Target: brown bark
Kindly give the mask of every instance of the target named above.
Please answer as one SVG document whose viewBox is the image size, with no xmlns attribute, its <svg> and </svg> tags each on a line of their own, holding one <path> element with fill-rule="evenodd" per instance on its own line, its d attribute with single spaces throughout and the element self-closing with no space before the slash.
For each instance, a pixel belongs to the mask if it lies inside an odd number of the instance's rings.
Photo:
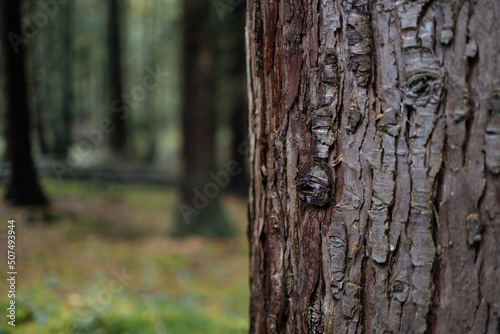
<svg viewBox="0 0 500 334">
<path fill-rule="evenodd" d="M 5 84 L 6 90 L 6 125 L 7 156 L 11 165 L 11 177 L 5 199 L 15 205 L 47 205 L 48 201 L 38 184 L 37 177 L 31 153 L 30 126 L 30 115 L 27 100 L 27 89 L 25 69 L 25 59 L 24 42 L 18 43 L 22 35 L 21 28 L 21 1 L 7 1 L 0 5 L 1 27 L 1 49 L 3 54 L 2 61 L 3 67 L 2 71 L 6 76 Z"/>
<path fill-rule="evenodd" d="M 335 1 L 269 1 L 250 0 L 247 7 L 247 41 L 251 181 L 249 219 L 251 306 L 251 333 L 498 333 L 500 329 L 500 248 L 498 243 L 500 227 L 500 42 L 500 4 L 496 1 L 430 0 L 374 1 L 365 0 Z"/>
</svg>

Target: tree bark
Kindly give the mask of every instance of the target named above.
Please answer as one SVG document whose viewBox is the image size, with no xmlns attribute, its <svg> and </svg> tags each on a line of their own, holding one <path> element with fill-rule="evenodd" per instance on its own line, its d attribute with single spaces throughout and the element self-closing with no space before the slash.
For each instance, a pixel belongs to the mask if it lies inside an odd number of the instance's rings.
<svg viewBox="0 0 500 334">
<path fill-rule="evenodd" d="M 500 57 L 500 3 L 496 1 L 424 0 L 273 1 L 249 0 L 247 8 L 247 50 L 251 178 L 249 220 L 251 307 L 251 333 L 498 333 L 500 329 L 500 246 Z"/>
<path fill-rule="evenodd" d="M 47 205 L 48 201 L 38 184 L 37 177 L 31 153 L 30 126 L 30 115 L 27 100 L 27 90 L 25 68 L 24 42 L 18 43 L 22 35 L 21 28 L 21 1 L 6 1 L 0 5 L 0 12 L 2 19 L 1 44 L 0 48 L 3 54 L 3 72 L 6 76 L 6 120 L 7 126 L 6 131 L 7 153 L 11 166 L 11 177 L 5 199 L 15 205 Z"/>
<path fill-rule="evenodd" d="M 120 10 L 118 0 L 109 0 L 109 51 L 110 61 L 109 65 L 110 71 L 110 77 L 111 113 L 111 119 L 115 128 L 110 135 L 110 145 L 112 150 L 115 154 L 123 156 L 126 152 L 127 144 L 127 138 L 126 115 L 124 111 L 125 107 L 119 105 L 121 102 L 123 91 L 122 64 L 121 49 L 121 22 Z"/>
</svg>

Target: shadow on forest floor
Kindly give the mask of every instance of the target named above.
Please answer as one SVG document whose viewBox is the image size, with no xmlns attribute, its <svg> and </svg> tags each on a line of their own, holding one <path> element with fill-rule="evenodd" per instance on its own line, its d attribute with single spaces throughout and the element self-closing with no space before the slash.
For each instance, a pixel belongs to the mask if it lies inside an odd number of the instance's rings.
<svg viewBox="0 0 500 334">
<path fill-rule="evenodd" d="M 16 285 L 16 327 L 7 326 L 5 319 L 0 325 L 0 333 L 218 333 L 246 333 L 248 329 L 248 307 L 249 303 L 247 242 L 244 233 L 246 226 L 246 202 L 230 196 L 223 197 L 222 202 L 239 234 L 232 239 L 210 240 L 194 237 L 179 240 L 168 238 L 166 232 L 172 223 L 177 205 L 177 197 L 175 189 L 162 187 L 147 187 L 98 183 L 43 180 L 43 184 L 53 202 L 49 212 L 42 213 L 33 209 L 19 209 L 0 204 L 3 219 L 16 218 L 16 269 L 18 273 Z M 6 310 L 8 305 L 6 280 L 2 278 L 0 308 Z M 6 222 L 1 224 L 2 254 L 7 254 L 5 244 Z M 47 224 L 42 222 L 42 218 L 51 218 Z"/>
</svg>

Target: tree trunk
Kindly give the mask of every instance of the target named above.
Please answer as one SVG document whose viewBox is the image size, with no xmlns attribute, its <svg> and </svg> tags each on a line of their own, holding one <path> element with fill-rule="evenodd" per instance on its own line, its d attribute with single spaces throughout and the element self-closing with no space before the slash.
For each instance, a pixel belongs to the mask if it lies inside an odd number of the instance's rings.
<svg viewBox="0 0 500 334">
<path fill-rule="evenodd" d="M 27 99 L 27 89 L 25 71 L 24 42 L 20 42 L 22 34 L 21 29 L 21 1 L 6 1 L 0 5 L 1 22 L 2 28 L 1 49 L 3 53 L 3 72 L 6 76 L 6 120 L 7 126 L 6 131 L 7 153 L 11 166 L 11 177 L 5 199 L 15 205 L 46 205 L 48 202 L 38 183 L 33 160 L 31 155 L 30 120 Z"/>
<path fill-rule="evenodd" d="M 32 103 L 27 105 L 29 109 L 34 111 L 34 128 L 36 131 L 36 143 L 41 154 L 44 156 L 49 154 L 49 146 L 47 141 L 46 118 L 44 111 L 44 107 L 47 103 L 49 99 L 46 90 L 47 83 L 44 77 L 45 66 L 44 61 L 46 57 L 44 41 L 39 35 L 37 39 L 32 41 L 32 47 L 27 50 L 26 59 L 27 57 L 27 78 L 32 80 L 28 84 L 27 94 L 32 97 Z M 35 1 L 31 0 L 29 3 L 30 11 L 30 15 L 33 14 L 35 7 Z"/>
<path fill-rule="evenodd" d="M 156 159 L 158 144 L 159 120 L 158 114 L 156 109 L 157 105 L 156 92 L 152 91 L 146 100 L 144 100 L 146 117 L 147 145 L 145 158 L 147 162 L 154 163 Z M 156 44 L 157 40 L 157 34 L 161 29 L 160 19 L 159 16 L 164 14 L 162 14 L 160 9 L 161 5 L 159 0 L 154 0 L 151 5 L 154 11 L 153 13 L 148 13 L 149 20 L 144 16 L 144 47 L 148 54 L 146 58 L 149 64 L 158 64 L 158 48 Z"/>
<path fill-rule="evenodd" d="M 244 55 L 245 45 L 244 31 L 245 27 L 245 6 L 241 5 L 237 5 L 232 12 L 225 15 L 225 21 L 228 23 L 224 26 L 229 37 L 230 46 L 228 52 L 231 55 L 227 79 L 232 86 L 232 97 L 225 97 L 225 103 L 229 100 L 231 117 L 230 122 L 233 135 L 231 145 L 231 159 L 237 162 L 241 166 L 248 166 L 248 161 L 245 152 L 247 148 L 246 144 L 248 139 L 247 110 L 248 106 L 246 94 L 246 67 Z M 236 194 L 244 196 L 248 195 L 249 180 L 248 169 L 232 177 L 229 189 Z"/>
<path fill-rule="evenodd" d="M 110 0 L 109 5 L 109 54 L 110 58 L 109 62 L 110 74 L 111 111 L 111 119 L 115 128 L 110 135 L 110 144 L 112 151 L 118 155 L 124 156 L 127 146 L 127 137 L 126 116 L 125 107 L 121 105 L 120 106 L 123 92 L 122 66 L 121 49 L 121 39 L 120 10 L 118 0 Z"/>
<path fill-rule="evenodd" d="M 249 218 L 251 305 L 251 333 L 498 333 L 500 329 L 500 181 L 500 3 L 496 1 L 361 0 L 339 1 L 269 1 L 249 0 L 247 8 L 247 50 L 248 54 L 251 182 Z"/>
<path fill-rule="evenodd" d="M 210 2 L 203 0 L 184 0 L 183 37 L 183 75 L 184 73 L 182 118 L 183 124 L 183 148 L 184 176 L 181 188 L 182 195 L 179 207 L 179 214 L 176 224 L 174 234 L 180 236 L 191 234 L 211 236 L 226 235 L 228 231 L 227 219 L 222 212 L 218 200 L 222 187 L 209 174 L 218 172 L 215 169 L 215 142 L 213 94 L 213 38 L 210 33 Z"/>
<path fill-rule="evenodd" d="M 62 96 L 60 116 L 58 120 L 57 132 L 55 133 L 54 154 L 58 157 L 65 157 L 68 153 L 68 151 L 72 144 L 73 105 L 74 96 L 73 87 L 73 63 L 74 59 L 73 54 L 72 39 L 74 38 L 73 29 L 74 21 L 73 23 L 74 2 L 70 1 L 61 7 L 61 13 L 62 23 L 60 29 L 62 55 L 61 60 L 61 74 L 59 82 Z"/>
</svg>

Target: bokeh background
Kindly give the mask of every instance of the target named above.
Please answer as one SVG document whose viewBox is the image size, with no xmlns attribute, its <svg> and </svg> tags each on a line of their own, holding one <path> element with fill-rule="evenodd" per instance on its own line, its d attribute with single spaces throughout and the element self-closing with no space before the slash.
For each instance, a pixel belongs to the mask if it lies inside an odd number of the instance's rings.
<svg viewBox="0 0 500 334">
<path fill-rule="evenodd" d="M 3 199 L 0 204 L 0 245 L 3 262 L 0 286 L 1 333 L 244 333 L 248 331 L 248 250 L 246 237 L 248 188 L 244 14 L 244 0 L 22 0 L 0 5 L 2 34 L 0 66 L 0 189 Z M 8 326 L 5 314 L 10 300 L 6 294 L 8 219 L 16 219 L 16 327 Z"/>
</svg>

